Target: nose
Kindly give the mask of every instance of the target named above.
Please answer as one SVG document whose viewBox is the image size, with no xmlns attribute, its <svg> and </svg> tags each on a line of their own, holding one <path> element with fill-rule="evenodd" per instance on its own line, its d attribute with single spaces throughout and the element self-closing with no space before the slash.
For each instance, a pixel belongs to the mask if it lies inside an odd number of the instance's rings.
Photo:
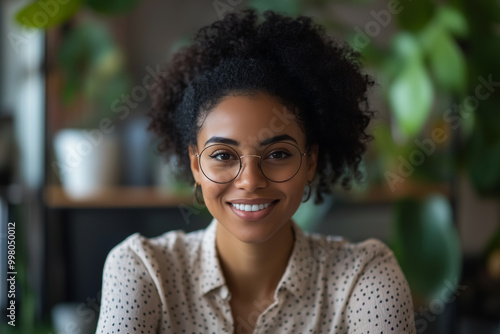
<svg viewBox="0 0 500 334">
<path fill-rule="evenodd" d="M 246 155 L 241 157 L 242 167 L 239 174 L 235 180 L 236 187 L 245 189 L 249 192 L 252 192 L 256 189 L 265 187 L 267 184 L 267 180 L 261 171 L 259 167 L 259 161 L 260 157 L 256 155 Z"/>
</svg>

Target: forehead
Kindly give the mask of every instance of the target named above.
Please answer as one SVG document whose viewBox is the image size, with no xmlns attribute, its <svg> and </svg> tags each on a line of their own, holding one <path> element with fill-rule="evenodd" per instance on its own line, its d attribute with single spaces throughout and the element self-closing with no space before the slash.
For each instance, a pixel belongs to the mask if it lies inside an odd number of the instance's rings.
<svg viewBox="0 0 500 334">
<path fill-rule="evenodd" d="M 295 139 L 298 145 L 302 145 L 305 140 L 305 136 L 300 127 L 292 111 L 288 109 L 275 98 L 265 93 L 258 93 L 252 96 L 242 95 L 225 97 L 207 116 L 198 134 L 198 147 L 204 147 L 207 140 L 215 136 L 233 139 L 239 143 L 239 147 L 258 147 L 261 142 L 273 137 L 284 135 L 288 135 Z"/>
</svg>

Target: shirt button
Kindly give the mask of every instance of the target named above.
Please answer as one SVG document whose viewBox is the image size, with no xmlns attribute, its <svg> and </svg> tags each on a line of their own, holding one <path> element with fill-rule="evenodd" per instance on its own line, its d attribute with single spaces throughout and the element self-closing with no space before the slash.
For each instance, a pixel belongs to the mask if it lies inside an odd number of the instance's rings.
<svg viewBox="0 0 500 334">
<path fill-rule="evenodd" d="M 229 291 L 227 287 L 226 286 L 222 286 L 220 291 L 220 295 L 222 299 L 226 299 L 229 295 Z"/>
</svg>

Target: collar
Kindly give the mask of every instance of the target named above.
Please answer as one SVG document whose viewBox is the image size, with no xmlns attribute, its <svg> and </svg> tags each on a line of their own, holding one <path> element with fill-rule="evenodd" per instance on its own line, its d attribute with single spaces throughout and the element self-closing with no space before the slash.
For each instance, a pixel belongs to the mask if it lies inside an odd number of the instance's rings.
<svg viewBox="0 0 500 334">
<path fill-rule="evenodd" d="M 201 246 L 201 268 L 200 291 L 204 295 L 213 290 L 225 285 L 225 281 L 216 251 L 215 237 L 216 237 L 217 220 L 213 218 L 210 224 L 206 227 Z"/>
<path fill-rule="evenodd" d="M 308 240 L 302 229 L 292 220 L 292 226 L 295 236 L 294 246 L 285 271 L 275 291 L 275 300 L 278 296 L 278 293 L 282 290 L 286 290 L 292 293 L 297 298 L 303 297 L 306 292 L 306 289 L 312 276 L 313 272 L 316 268 L 314 265 L 316 263 L 312 255 L 311 245 Z"/>
<path fill-rule="evenodd" d="M 284 273 L 275 290 L 275 299 L 277 299 L 280 291 L 285 290 L 291 292 L 298 299 L 306 293 L 306 289 L 312 276 L 312 272 L 316 269 L 314 265 L 315 261 L 312 255 L 311 245 L 301 228 L 292 220 L 292 227 L 294 232 L 295 238 L 293 249 Z M 214 217 L 211 222 L 206 228 L 203 236 L 201 248 L 201 268 L 200 291 L 204 295 L 213 290 L 223 287 L 220 291 L 223 298 L 227 297 L 228 293 L 221 267 L 217 254 L 215 240 L 218 221 Z"/>
</svg>

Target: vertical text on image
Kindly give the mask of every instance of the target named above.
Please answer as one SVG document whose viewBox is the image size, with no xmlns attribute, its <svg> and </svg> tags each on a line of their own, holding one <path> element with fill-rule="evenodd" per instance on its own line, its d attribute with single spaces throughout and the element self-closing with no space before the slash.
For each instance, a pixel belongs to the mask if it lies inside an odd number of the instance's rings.
<svg viewBox="0 0 500 334">
<path fill-rule="evenodd" d="M 8 284 L 7 293 L 8 302 L 7 309 L 7 318 L 9 319 L 8 324 L 15 327 L 16 315 L 16 280 L 15 257 L 16 252 L 15 245 L 16 247 L 15 238 L 15 232 L 16 222 L 9 222 L 7 228 L 7 267 L 8 265 L 7 280 Z"/>
</svg>

